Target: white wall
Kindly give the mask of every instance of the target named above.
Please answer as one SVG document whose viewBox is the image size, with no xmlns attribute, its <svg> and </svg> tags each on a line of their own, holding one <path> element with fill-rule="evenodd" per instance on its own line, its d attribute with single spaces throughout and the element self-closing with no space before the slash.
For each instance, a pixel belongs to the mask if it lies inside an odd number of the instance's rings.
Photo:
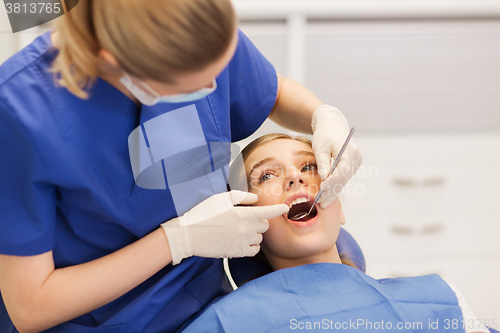
<svg viewBox="0 0 500 333">
<path fill-rule="evenodd" d="M 6 11 L 5 6 L 0 5 L 0 65 L 19 50 L 23 48 L 29 44 L 37 37 L 41 34 L 47 31 L 50 27 L 50 22 L 47 24 L 22 31 L 14 34 L 11 29 L 8 17 Z"/>
<path fill-rule="evenodd" d="M 13 54 L 16 52 L 17 48 L 15 35 L 12 33 L 6 11 L 5 6 L 0 5 L 0 65 Z"/>
</svg>

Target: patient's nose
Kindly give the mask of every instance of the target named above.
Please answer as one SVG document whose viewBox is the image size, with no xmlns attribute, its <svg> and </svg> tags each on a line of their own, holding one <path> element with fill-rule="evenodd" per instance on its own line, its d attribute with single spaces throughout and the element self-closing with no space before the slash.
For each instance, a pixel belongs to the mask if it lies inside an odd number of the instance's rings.
<svg viewBox="0 0 500 333">
<path fill-rule="evenodd" d="M 287 188 L 290 188 L 296 186 L 300 186 L 304 185 L 304 181 L 303 174 L 296 168 L 289 168 L 287 172 L 288 179 Z"/>
</svg>

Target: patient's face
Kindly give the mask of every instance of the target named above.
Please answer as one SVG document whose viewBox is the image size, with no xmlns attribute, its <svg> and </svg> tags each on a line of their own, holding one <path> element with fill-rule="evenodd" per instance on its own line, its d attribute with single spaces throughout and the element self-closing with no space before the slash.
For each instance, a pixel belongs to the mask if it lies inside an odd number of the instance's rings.
<svg viewBox="0 0 500 333">
<path fill-rule="evenodd" d="M 295 222 L 289 218 L 301 211 L 306 211 L 310 208 L 316 194 L 320 188 L 321 179 L 317 171 L 316 162 L 311 146 L 296 140 L 286 139 L 278 139 L 259 146 L 248 157 L 245 162 L 245 167 L 249 184 L 249 191 L 258 195 L 258 201 L 255 205 L 269 205 L 281 203 L 291 205 L 290 212 L 281 216 L 269 220 L 269 229 L 264 235 L 262 249 L 273 266 L 274 259 L 278 258 L 284 260 L 302 260 L 301 264 L 325 262 L 317 258 L 331 254 L 338 255 L 335 243 L 339 233 L 340 225 L 344 219 L 338 199 L 324 210 L 317 205 L 313 215 Z"/>
</svg>

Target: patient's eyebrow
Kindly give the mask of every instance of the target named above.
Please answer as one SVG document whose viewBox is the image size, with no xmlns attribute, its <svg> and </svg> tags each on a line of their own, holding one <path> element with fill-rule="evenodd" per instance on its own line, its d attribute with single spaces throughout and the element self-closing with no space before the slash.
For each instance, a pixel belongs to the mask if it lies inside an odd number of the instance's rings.
<svg viewBox="0 0 500 333">
<path fill-rule="evenodd" d="M 256 168 L 265 163 L 269 162 L 273 160 L 275 160 L 275 158 L 273 157 L 270 157 L 266 158 L 262 160 L 261 161 L 254 164 L 249 174 L 249 176 L 251 175 L 255 168 Z"/>
<path fill-rule="evenodd" d="M 294 154 L 297 155 L 298 155 L 315 156 L 313 152 L 306 150 L 298 150 L 300 151 L 295 151 Z"/>
</svg>

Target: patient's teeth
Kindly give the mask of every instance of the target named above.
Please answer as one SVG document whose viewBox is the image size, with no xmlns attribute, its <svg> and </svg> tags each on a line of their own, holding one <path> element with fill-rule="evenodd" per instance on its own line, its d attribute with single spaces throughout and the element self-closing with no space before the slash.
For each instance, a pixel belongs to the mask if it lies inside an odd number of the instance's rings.
<svg viewBox="0 0 500 333">
<path fill-rule="evenodd" d="M 298 198 L 291 202 L 289 205 L 290 209 L 293 205 L 306 202 L 309 200 L 305 197 L 300 197 L 302 198 Z"/>
</svg>

